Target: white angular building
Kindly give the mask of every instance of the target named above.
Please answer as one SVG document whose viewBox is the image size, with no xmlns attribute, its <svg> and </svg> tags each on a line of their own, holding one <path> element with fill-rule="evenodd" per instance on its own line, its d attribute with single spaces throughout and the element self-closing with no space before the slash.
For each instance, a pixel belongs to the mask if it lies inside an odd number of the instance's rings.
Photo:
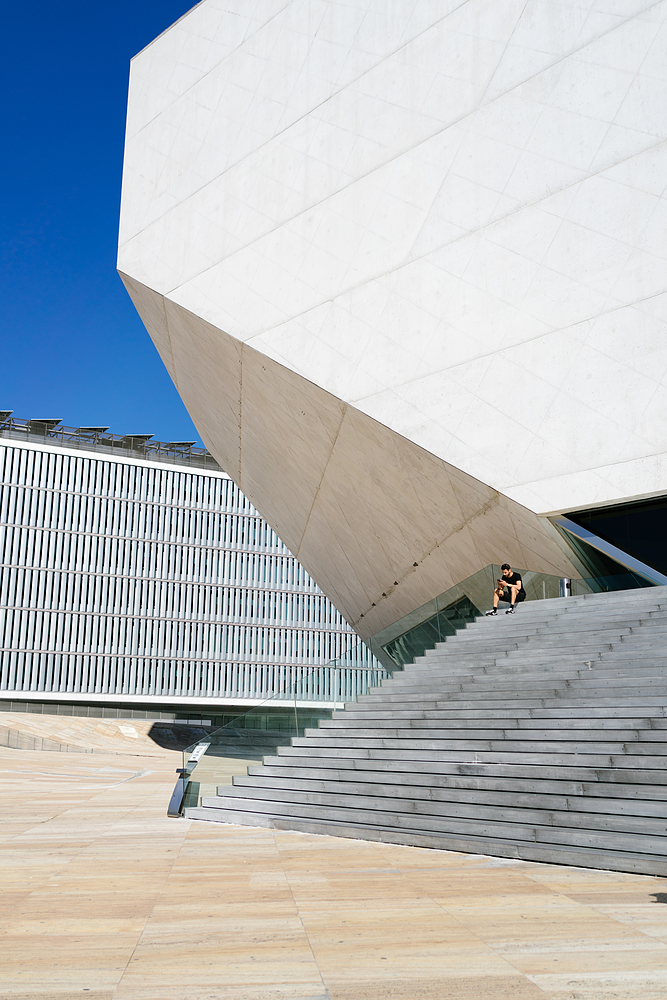
<svg viewBox="0 0 667 1000">
<path fill-rule="evenodd" d="M 624 550 L 667 573 L 663 555 L 647 544 L 642 504 L 667 495 L 667 199 L 667 2 L 569 0 L 405 0 L 364 2 L 205 0 L 132 60 L 118 260 L 120 274 L 208 448 L 362 636 L 369 637 L 484 566 L 505 561 L 536 572 L 577 576 L 582 567 L 549 517 L 633 503 L 611 513 L 633 526 Z M 616 545 L 624 532 L 606 533 Z"/>
<path fill-rule="evenodd" d="M 57 420 L 20 420 L 0 410 L 0 709 L 62 711 L 65 704 L 75 714 L 151 713 L 183 721 L 199 718 L 217 724 L 273 697 L 267 711 L 280 708 L 280 695 L 312 709 L 344 699 L 360 686 L 377 683 L 384 672 L 293 555 L 209 454 L 189 442 L 160 443 L 148 435 L 114 435 L 105 428 L 69 428 Z"/>
</svg>

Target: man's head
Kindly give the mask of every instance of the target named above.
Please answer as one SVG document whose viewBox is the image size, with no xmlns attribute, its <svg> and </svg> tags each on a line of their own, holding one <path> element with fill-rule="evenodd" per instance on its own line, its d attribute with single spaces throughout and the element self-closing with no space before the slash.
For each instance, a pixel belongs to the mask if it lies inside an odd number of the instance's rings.
<svg viewBox="0 0 667 1000">
<path fill-rule="evenodd" d="M 511 573 L 511 566 L 506 563 L 501 566 L 503 576 L 508 577 Z"/>
</svg>

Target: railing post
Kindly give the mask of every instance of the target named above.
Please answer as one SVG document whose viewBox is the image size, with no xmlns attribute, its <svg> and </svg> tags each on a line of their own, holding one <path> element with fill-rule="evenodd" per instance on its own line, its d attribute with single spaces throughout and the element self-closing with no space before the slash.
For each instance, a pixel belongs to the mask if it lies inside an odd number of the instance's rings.
<svg viewBox="0 0 667 1000">
<path fill-rule="evenodd" d="M 176 818 L 180 816 L 184 799 L 191 776 L 197 765 L 210 746 L 210 742 L 202 742 L 197 745 L 192 752 L 184 768 L 177 768 L 175 772 L 179 775 L 168 806 L 167 813 L 168 817 L 172 818 Z"/>
<path fill-rule="evenodd" d="M 293 689 L 294 691 L 294 710 L 296 733 L 297 738 L 299 734 L 298 725 L 297 698 L 297 687 L 296 674 L 297 668 L 295 664 L 293 677 L 294 677 Z"/>
</svg>

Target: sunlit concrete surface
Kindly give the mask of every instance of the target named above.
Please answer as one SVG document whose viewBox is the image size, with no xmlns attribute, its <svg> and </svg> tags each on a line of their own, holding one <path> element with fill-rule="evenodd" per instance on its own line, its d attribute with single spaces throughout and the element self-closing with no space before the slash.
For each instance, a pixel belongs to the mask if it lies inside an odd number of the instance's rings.
<svg viewBox="0 0 667 1000">
<path fill-rule="evenodd" d="M 544 865 L 306 835 L 166 819 L 165 810 L 180 755 L 165 751 L 160 759 L 121 754 L 78 754 L 0 749 L 0 772 L 3 808 L 0 834 L 2 892 L 0 997 L 16 1000 L 91 998 L 98 1000 L 310 1000 L 533 1000 L 663 1000 L 667 993 L 667 904 L 667 879 Z"/>
<path fill-rule="evenodd" d="M 128 753 L 133 756 L 164 757 L 165 752 L 149 734 L 156 729 L 156 720 L 126 719 L 108 719 L 89 717 L 40 714 L 17 712 L 0 712 L 0 744 L 10 746 L 30 742 L 30 749 L 43 749 L 39 745 L 34 748 L 31 741 L 38 739 L 49 740 L 73 753 L 79 749 L 91 753 Z"/>
</svg>

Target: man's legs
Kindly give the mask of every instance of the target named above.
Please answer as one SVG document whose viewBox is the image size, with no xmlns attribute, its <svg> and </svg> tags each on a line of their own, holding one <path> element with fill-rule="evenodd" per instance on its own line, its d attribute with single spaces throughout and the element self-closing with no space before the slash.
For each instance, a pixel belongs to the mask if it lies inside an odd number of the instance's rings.
<svg viewBox="0 0 667 1000">
<path fill-rule="evenodd" d="M 497 615 L 497 609 L 499 601 L 503 595 L 504 589 L 502 586 L 498 586 L 494 591 L 493 598 L 493 609 L 485 613 L 489 616 Z"/>
<path fill-rule="evenodd" d="M 510 607 L 506 610 L 506 614 L 514 614 L 516 605 L 526 599 L 525 592 L 515 585 L 508 584 L 508 589 L 510 593 Z"/>
<path fill-rule="evenodd" d="M 510 607 L 506 610 L 505 614 L 512 614 L 514 613 L 516 597 L 518 592 L 518 587 L 512 585 L 508 585 L 509 594 L 510 600 Z"/>
<path fill-rule="evenodd" d="M 505 614 L 513 614 L 515 609 L 515 605 L 517 601 L 517 597 L 519 590 L 518 586 L 507 583 L 499 586 L 494 590 L 493 603 L 493 609 L 485 613 L 488 617 L 497 615 L 497 608 L 500 600 L 509 601 L 510 606 Z M 507 590 L 509 597 L 504 597 L 504 590 Z"/>
</svg>

